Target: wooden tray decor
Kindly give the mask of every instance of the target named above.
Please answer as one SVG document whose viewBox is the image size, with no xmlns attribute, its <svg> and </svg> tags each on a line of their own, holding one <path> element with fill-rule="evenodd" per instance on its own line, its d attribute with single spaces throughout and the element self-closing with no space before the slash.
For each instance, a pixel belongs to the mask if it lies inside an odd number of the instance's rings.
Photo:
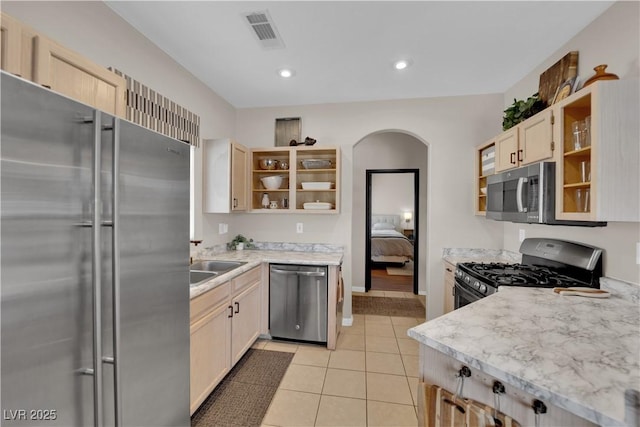
<svg viewBox="0 0 640 427">
<path fill-rule="evenodd" d="M 541 74 L 539 82 L 539 89 L 538 91 L 540 99 L 544 102 L 546 106 L 550 106 L 552 103 L 559 87 L 570 79 L 578 75 L 578 51 L 571 51 L 556 63 Z"/>
</svg>

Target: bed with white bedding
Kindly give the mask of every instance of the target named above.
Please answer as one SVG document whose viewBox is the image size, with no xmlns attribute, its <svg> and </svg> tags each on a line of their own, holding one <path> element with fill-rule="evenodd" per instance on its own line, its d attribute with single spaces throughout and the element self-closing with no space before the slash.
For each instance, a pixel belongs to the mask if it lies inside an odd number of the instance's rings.
<svg viewBox="0 0 640 427">
<path fill-rule="evenodd" d="M 399 215 L 372 215 L 371 244 L 371 258 L 373 262 L 380 263 L 403 264 L 413 259 L 414 249 L 413 244 L 401 231 Z"/>
</svg>

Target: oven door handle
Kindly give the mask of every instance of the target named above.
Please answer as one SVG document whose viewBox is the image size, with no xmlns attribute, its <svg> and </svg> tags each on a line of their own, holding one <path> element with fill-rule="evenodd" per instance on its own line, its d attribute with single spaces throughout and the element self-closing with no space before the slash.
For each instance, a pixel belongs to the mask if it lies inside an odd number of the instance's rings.
<svg viewBox="0 0 640 427">
<path fill-rule="evenodd" d="M 517 190 L 517 195 L 516 200 L 518 212 L 527 212 L 527 207 L 524 206 L 523 195 L 524 184 L 528 182 L 528 179 L 525 177 L 520 177 L 519 179 L 518 177 Z"/>
</svg>

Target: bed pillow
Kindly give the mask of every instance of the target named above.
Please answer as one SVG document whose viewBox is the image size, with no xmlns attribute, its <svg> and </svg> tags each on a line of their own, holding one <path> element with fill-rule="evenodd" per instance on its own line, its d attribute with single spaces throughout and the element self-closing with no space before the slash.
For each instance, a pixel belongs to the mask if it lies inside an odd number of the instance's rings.
<svg viewBox="0 0 640 427">
<path fill-rule="evenodd" d="M 381 222 L 373 225 L 372 229 L 375 230 L 395 230 L 395 226 L 391 223 Z"/>
</svg>

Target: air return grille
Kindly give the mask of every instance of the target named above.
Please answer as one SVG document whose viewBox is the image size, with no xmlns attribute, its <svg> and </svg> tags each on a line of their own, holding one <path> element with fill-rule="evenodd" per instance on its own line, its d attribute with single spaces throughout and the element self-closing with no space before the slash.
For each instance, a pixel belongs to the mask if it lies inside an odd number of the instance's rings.
<svg viewBox="0 0 640 427">
<path fill-rule="evenodd" d="M 268 49 L 283 48 L 284 44 L 271 18 L 266 10 L 262 11 L 254 12 L 243 14 L 248 24 L 251 28 L 253 33 L 262 47 Z"/>
</svg>

